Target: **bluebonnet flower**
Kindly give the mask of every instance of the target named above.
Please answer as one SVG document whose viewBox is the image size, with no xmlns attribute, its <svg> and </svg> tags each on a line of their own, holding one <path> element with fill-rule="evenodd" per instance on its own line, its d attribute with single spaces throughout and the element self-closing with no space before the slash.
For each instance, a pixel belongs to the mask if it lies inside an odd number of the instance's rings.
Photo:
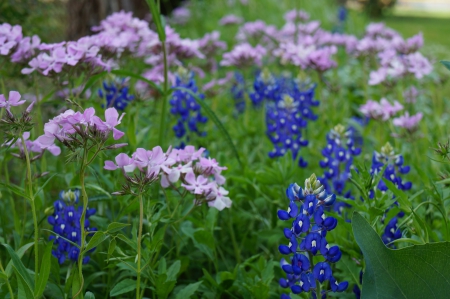
<svg viewBox="0 0 450 299">
<path fill-rule="evenodd" d="M 341 125 L 337 125 L 327 134 L 327 146 L 321 151 L 324 158 L 319 164 L 325 170 L 324 175 L 319 179 L 324 186 L 327 192 L 343 196 L 346 198 L 352 198 L 350 191 L 345 192 L 346 190 L 346 184 L 351 175 L 350 171 L 353 166 L 353 157 L 358 155 L 361 153 L 361 149 L 355 144 L 354 135 L 355 130 L 353 128 L 345 129 L 345 127 Z M 348 206 L 347 204 L 340 202 L 334 206 L 335 211 L 340 212 L 344 206 Z"/>
<path fill-rule="evenodd" d="M 304 190 L 296 184 L 292 184 L 285 190 L 290 203 L 287 211 L 278 210 L 278 218 L 284 221 L 292 221 L 291 228 L 284 228 L 284 235 L 289 241 L 289 245 L 279 245 L 279 251 L 284 255 L 289 255 L 289 260 L 283 258 L 280 263 L 281 267 L 286 274 L 288 278 L 281 278 L 279 282 L 281 287 L 290 289 L 291 293 L 298 294 L 304 292 L 311 292 L 313 298 L 317 298 L 317 293 L 321 286 L 325 286 L 328 280 L 331 292 L 341 292 L 348 288 L 348 282 L 338 283 L 334 277 L 330 264 L 339 261 L 342 254 L 338 246 L 330 246 L 326 239 L 327 232 L 333 230 L 337 224 L 337 219 L 325 215 L 324 207 L 332 206 L 336 199 L 335 194 L 329 194 L 314 174 L 306 180 Z M 319 255 L 323 256 L 314 265 L 314 256 Z M 320 298 L 326 298 L 326 291 L 320 291 Z M 289 299 L 289 294 L 282 294 L 280 298 Z"/>
<path fill-rule="evenodd" d="M 121 111 L 125 110 L 131 100 L 132 101 L 135 97 L 132 95 L 128 94 L 130 88 L 126 84 L 126 79 L 124 78 L 120 80 L 115 82 L 110 82 L 109 84 L 105 81 L 103 81 L 103 89 L 98 89 L 98 94 L 101 98 L 105 98 L 106 102 L 106 105 L 103 105 L 107 108 L 113 107 Z"/>
<path fill-rule="evenodd" d="M 302 128 L 306 128 L 309 120 L 316 120 L 317 116 L 311 111 L 311 106 L 316 106 L 320 103 L 314 100 L 314 87 L 306 91 L 302 91 L 297 84 L 293 84 L 293 89 L 282 95 L 276 101 L 268 102 L 266 112 L 266 121 L 267 129 L 266 134 L 275 146 L 274 150 L 269 153 L 270 158 L 284 156 L 289 149 L 292 153 L 293 160 L 296 160 L 300 147 L 308 146 L 308 141 L 303 138 Z M 307 167 L 307 162 L 300 156 L 298 164 L 301 167 Z"/>
<path fill-rule="evenodd" d="M 259 73 L 256 77 L 253 85 L 254 89 L 254 92 L 250 93 L 249 96 L 252 102 L 255 107 L 261 107 L 264 100 L 276 100 L 278 95 L 279 88 L 277 80 L 270 72 L 267 68 L 264 68 L 262 72 Z"/>
<path fill-rule="evenodd" d="M 79 248 L 74 245 L 73 243 L 81 245 L 81 234 L 80 223 L 81 215 L 83 210 L 82 205 L 78 206 L 80 191 L 77 189 L 72 191 L 61 191 L 58 200 L 54 202 L 54 214 L 48 217 L 48 222 L 53 226 L 53 230 L 56 235 L 51 235 L 48 240 L 54 240 L 54 245 L 57 245 L 56 250 L 52 251 L 53 256 L 58 259 L 59 264 L 63 264 L 66 259 L 77 262 L 79 254 Z M 87 208 L 84 226 L 85 231 L 96 231 L 96 228 L 91 228 L 90 223 L 88 218 L 96 213 L 96 210 Z M 89 262 L 90 258 L 88 255 L 83 258 L 83 265 Z"/>
<path fill-rule="evenodd" d="M 188 131 L 195 133 L 200 136 L 205 136 L 206 132 L 201 131 L 198 127 L 198 123 L 207 123 L 208 118 L 202 115 L 200 109 L 201 108 L 194 96 L 186 91 L 175 89 L 170 100 L 171 108 L 171 113 L 178 117 L 177 124 L 173 128 L 175 135 L 179 138 L 184 137 Z M 198 88 L 195 81 L 193 72 L 189 72 L 182 68 L 180 68 L 176 77 L 174 88 L 181 87 L 189 90 L 198 96 L 200 99 L 204 100 L 204 95 L 198 92 Z M 189 136 L 186 137 L 189 141 Z"/>
<path fill-rule="evenodd" d="M 375 175 L 380 172 L 385 165 L 386 165 L 383 175 L 385 179 L 390 181 L 400 190 L 410 190 L 412 186 L 412 182 L 404 182 L 401 177 L 401 175 L 409 173 L 411 167 L 407 166 L 404 166 L 404 160 L 403 156 L 399 154 L 395 154 L 393 147 L 388 143 L 381 148 L 381 152 L 374 152 L 372 160 L 371 174 Z M 404 216 L 404 212 L 400 212 L 389 221 L 382 236 L 382 240 L 387 244 L 398 239 L 402 236 L 400 229 L 398 227 L 398 219 Z M 382 179 L 375 188 L 383 192 L 387 191 L 388 188 Z M 370 198 L 374 198 L 374 192 L 373 189 L 370 193 Z M 382 220 L 384 222 L 384 216 Z"/>
<path fill-rule="evenodd" d="M 245 98 L 246 90 L 244 78 L 241 72 L 235 71 L 234 74 L 234 80 L 233 84 L 231 88 L 231 92 L 234 102 L 235 108 L 238 113 L 242 113 L 245 111 L 246 105 Z"/>
</svg>

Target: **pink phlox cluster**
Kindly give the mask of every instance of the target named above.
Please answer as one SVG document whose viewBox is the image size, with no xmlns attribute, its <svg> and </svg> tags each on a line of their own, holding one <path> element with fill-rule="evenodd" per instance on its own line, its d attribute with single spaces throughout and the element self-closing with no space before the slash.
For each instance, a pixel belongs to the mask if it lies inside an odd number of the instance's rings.
<svg viewBox="0 0 450 299">
<path fill-rule="evenodd" d="M 404 128 L 410 131 L 412 131 L 416 129 L 423 116 L 424 115 L 420 112 L 414 115 L 410 116 L 408 112 L 405 112 L 405 114 L 397 118 L 393 118 L 393 124 L 396 126 Z"/>
<path fill-rule="evenodd" d="M 219 20 L 219 24 L 222 26 L 233 25 L 240 24 L 244 21 L 243 20 L 242 18 L 232 14 L 230 14 L 223 17 Z"/>
<path fill-rule="evenodd" d="M 194 146 L 187 146 L 183 149 L 169 149 L 165 154 L 161 147 L 158 146 L 149 151 L 139 147 L 130 157 L 126 154 L 122 153 L 115 157 L 115 161 L 105 161 L 104 169 L 111 170 L 122 169 L 123 173 L 130 178 L 129 174 L 137 169 L 147 177 L 152 178 L 160 177 L 162 188 L 175 187 L 180 181 L 180 186 L 192 194 L 196 195 L 196 203 L 199 203 L 197 196 L 202 198 L 207 202 L 209 206 L 214 207 L 220 210 L 231 206 L 231 201 L 227 196 L 228 192 L 221 186 L 225 183 L 225 179 L 220 173 L 228 168 L 219 165 L 215 159 L 201 157 L 205 148 L 196 150 Z"/>
<path fill-rule="evenodd" d="M 380 119 L 386 121 L 396 114 L 399 111 L 403 110 L 403 106 L 397 101 L 392 104 L 385 98 L 383 98 L 378 102 L 372 100 L 368 100 L 366 104 L 362 105 L 359 110 L 367 117 L 375 119 Z"/>
<path fill-rule="evenodd" d="M 266 24 L 264 21 L 260 20 L 255 20 L 257 21 L 244 23 L 239 29 L 236 35 L 236 40 L 240 43 L 263 43 L 266 47 L 270 48 L 274 46 L 274 41 L 278 35 L 278 31 L 275 26 Z"/>
<path fill-rule="evenodd" d="M 247 43 L 242 43 L 244 44 L 239 44 L 234 47 L 230 52 L 224 53 L 220 65 L 224 66 L 228 66 L 245 67 L 255 65 L 262 66 L 262 58 L 267 54 L 267 50 L 261 45 L 257 45 L 254 47 Z"/>
<path fill-rule="evenodd" d="M 70 109 L 48 121 L 44 126 L 44 134 L 38 137 L 36 141 L 40 144 L 41 148 L 46 149 L 54 145 L 56 140 L 63 142 L 72 140 L 74 135 L 81 132 L 85 135 L 88 129 L 92 129 L 103 134 L 106 138 L 111 131 L 115 141 L 119 139 L 124 135 L 124 133 L 115 128 L 121 121 L 124 114 L 120 116 L 115 108 L 108 108 L 105 112 L 105 122 L 100 117 L 96 116 L 94 108 L 88 108 L 83 113 L 74 111 Z"/>
<path fill-rule="evenodd" d="M 199 50 L 208 57 L 210 57 L 216 55 L 218 51 L 227 49 L 227 44 L 223 41 L 219 40 L 220 36 L 220 32 L 216 31 L 213 31 L 213 32 L 205 34 L 199 41 Z"/>
<path fill-rule="evenodd" d="M 23 62 L 27 60 L 34 55 L 40 44 L 40 38 L 35 35 L 31 37 L 24 37 L 22 33 L 22 27 L 19 25 L 15 25 L 13 26 L 7 23 L 3 23 L 5 24 L 0 24 L 0 55 L 5 56 L 11 54 L 10 58 L 12 62 L 18 63 L 19 62 Z"/>
</svg>

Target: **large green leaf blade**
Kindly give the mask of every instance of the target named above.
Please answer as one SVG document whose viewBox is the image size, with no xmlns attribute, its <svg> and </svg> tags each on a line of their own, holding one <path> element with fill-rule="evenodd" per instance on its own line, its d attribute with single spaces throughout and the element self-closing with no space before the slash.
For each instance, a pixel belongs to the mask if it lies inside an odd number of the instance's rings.
<svg viewBox="0 0 450 299">
<path fill-rule="evenodd" d="M 362 299 L 375 299 L 386 298 L 399 299 L 403 298 L 408 299 L 420 299 L 424 298 L 437 299 L 448 299 L 450 291 L 450 242 L 431 243 L 420 245 L 416 245 L 396 250 L 387 248 L 383 243 L 381 239 L 370 225 L 360 214 L 355 212 L 352 219 L 352 223 L 355 239 L 362 251 L 365 259 L 366 267 L 363 278 L 362 293 Z"/>
</svg>

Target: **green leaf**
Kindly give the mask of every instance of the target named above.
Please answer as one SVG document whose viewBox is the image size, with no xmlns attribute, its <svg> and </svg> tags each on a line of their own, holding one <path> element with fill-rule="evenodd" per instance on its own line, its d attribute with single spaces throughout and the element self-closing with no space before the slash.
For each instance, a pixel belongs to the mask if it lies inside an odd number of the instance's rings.
<svg viewBox="0 0 450 299">
<path fill-rule="evenodd" d="M 196 101 L 206 113 L 212 120 L 219 129 L 227 141 L 233 152 L 241 168 L 243 167 L 242 163 L 241 163 L 239 154 L 228 132 L 222 123 L 216 115 L 212 110 L 203 100 L 199 98 L 197 94 L 186 88 L 180 87 L 176 87 L 178 88 L 173 88 L 175 89 L 183 91 L 188 93 L 196 99 Z"/>
<path fill-rule="evenodd" d="M 115 74 L 115 75 L 131 77 L 145 82 L 150 85 L 153 89 L 157 90 L 160 94 L 163 94 L 161 87 L 148 79 L 140 75 L 128 70 L 112 70 L 111 73 Z"/>
<path fill-rule="evenodd" d="M 34 298 L 32 288 L 31 290 L 31 285 L 27 283 L 26 279 L 14 265 L 13 267 L 14 271 L 16 275 L 18 282 L 18 298 L 21 299 L 27 299 Z"/>
<path fill-rule="evenodd" d="M 46 286 L 49 278 L 51 266 L 52 263 L 51 258 L 52 254 L 51 254 L 53 243 L 52 241 L 46 244 L 46 245 L 41 263 L 40 271 L 39 271 L 34 293 L 35 297 L 40 298 L 44 292 Z"/>
<path fill-rule="evenodd" d="M 22 278 L 23 278 L 26 285 L 32 289 L 32 288 L 34 284 L 32 278 L 23 264 L 20 258 L 14 250 L 7 244 L 3 244 L 3 245 L 7 250 L 12 260 L 14 269 L 19 273 Z"/>
<path fill-rule="evenodd" d="M 82 97 L 84 93 L 100 79 L 105 76 L 105 75 L 109 73 L 106 71 L 104 71 L 100 73 L 92 76 L 89 78 L 80 94 L 79 93 L 78 97 Z"/>
<path fill-rule="evenodd" d="M 352 219 L 352 225 L 356 242 L 358 243 L 364 255 L 366 267 L 363 278 L 362 293 L 362 299 L 389 298 L 402 299 L 420 299 L 424 298 L 443 299 L 447 298 L 450 291 L 450 242 L 431 243 L 422 245 L 416 245 L 395 250 L 387 248 L 383 243 L 381 239 L 370 225 L 360 214 L 355 212 Z"/>
<path fill-rule="evenodd" d="M 159 9 L 156 4 L 154 0 L 146 0 L 147 4 L 149 5 L 152 16 L 153 22 L 155 23 L 157 30 L 158 35 L 161 42 L 165 42 L 166 38 L 165 32 L 165 28 L 163 26 Z"/>
<path fill-rule="evenodd" d="M 22 258 L 26 251 L 34 245 L 34 242 L 32 242 L 25 245 L 18 249 L 16 253 L 19 258 Z M 7 266 L 5 269 L 6 274 L 9 276 L 13 273 L 12 272 L 13 260 L 11 260 L 7 265 Z"/>
<path fill-rule="evenodd" d="M 202 283 L 202 281 L 200 281 L 198 282 L 187 285 L 187 286 L 177 293 L 175 299 L 187 299 L 191 297 L 197 290 Z"/>
<path fill-rule="evenodd" d="M 0 186 L 2 186 L 14 193 L 20 196 L 21 197 L 25 198 L 29 200 L 30 200 L 28 196 L 27 194 L 26 196 L 25 190 L 22 188 L 13 184 L 9 184 L 1 182 L 0 181 Z"/>
<path fill-rule="evenodd" d="M 111 233 L 114 232 L 118 231 L 125 227 L 129 226 L 130 224 L 121 223 L 115 222 L 108 224 L 107 232 Z"/>
<path fill-rule="evenodd" d="M 167 275 L 167 280 L 165 281 L 176 281 L 177 275 L 179 273 L 181 266 L 181 262 L 178 260 L 177 260 L 168 268 L 166 273 Z"/>
<path fill-rule="evenodd" d="M 442 63 L 449 71 L 450 69 L 450 61 L 441 60 L 440 63 L 441 61 L 441 65 Z"/>
<path fill-rule="evenodd" d="M 100 244 L 108 238 L 108 237 L 104 232 L 98 231 L 97 231 L 90 240 L 86 247 L 85 251 L 88 251 L 92 249 Z"/>
<path fill-rule="evenodd" d="M 136 289 L 136 281 L 132 279 L 125 279 L 114 286 L 114 288 L 110 291 L 110 295 L 111 297 L 120 295 L 126 293 L 127 293 Z"/>
<path fill-rule="evenodd" d="M 107 255 L 107 259 L 109 260 L 113 254 L 115 250 L 117 242 L 116 239 L 112 239 L 109 245 Z"/>
<path fill-rule="evenodd" d="M 86 292 L 85 297 L 85 299 L 95 299 L 95 295 L 91 292 L 87 291 L 89 292 Z"/>
</svg>

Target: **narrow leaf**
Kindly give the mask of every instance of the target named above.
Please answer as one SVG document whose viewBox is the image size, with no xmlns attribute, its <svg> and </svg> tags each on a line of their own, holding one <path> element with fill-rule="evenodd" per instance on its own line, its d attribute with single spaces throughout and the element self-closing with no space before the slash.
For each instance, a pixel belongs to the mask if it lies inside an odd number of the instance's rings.
<svg viewBox="0 0 450 299">
<path fill-rule="evenodd" d="M 24 277 L 14 265 L 13 267 L 14 271 L 16 275 L 18 282 L 18 298 L 21 299 L 27 299 L 34 298 L 33 293 L 33 292 L 30 285 L 29 285 Z"/>
<path fill-rule="evenodd" d="M 127 293 L 136 289 L 136 281 L 131 279 L 125 279 L 114 286 L 114 288 L 110 291 L 110 295 L 111 297 L 120 295 L 126 293 Z"/>
<path fill-rule="evenodd" d="M 189 284 L 187 286 L 177 293 L 175 299 L 187 299 L 191 297 L 197 290 L 202 283 L 202 281 L 200 281 L 198 282 Z"/>
<path fill-rule="evenodd" d="M 11 247 L 7 244 L 3 244 L 3 245 L 7 250 L 9 254 L 11 257 L 13 264 L 13 266 L 15 269 L 23 278 L 26 284 L 31 288 L 34 284 L 32 278 L 23 264 L 20 258 L 13 249 L 12 247 Z"/>
<path fill-rule="evenodd" d="M 121 223 L 115 222 L 108 224 L 107 232 L 108 231 L 110 233 L 118 231 L 125 227 L 129 226 L 130 224 Z"/>
<path fill-rule="evenodd" d="M 159 9 L 156 4 L 154 0 L 146 0 L 147 4 L 149 5 L 152 16 L 152 18 L 156 26 L 158 35 L 161 42 L 165 42 L 166 38 L 165 32 L 165 28 L 164 28 L 162 23 L 160 14 Z"/>
<path fill-rule="evenodd" d="M 85 251 L 88 251 L 94 248 L 100 244 L 109 237 L 103 232 L 99 231 L 97 231 L 90 240 L 86 247 Z"/>
<path fill-rule="evenodd" d="M 22 258 L 26 251 L 34 245 L 34 241 L 23 246 L 17 250 L 16 255 L 20 258 L 18 259 Z M 7 265 L 7 266 L 5 269 L 6 274 L 9 276 L 13 273 L 12 272 L 13 260 L 11 260 Z"/>
<path fill-rule="evenodd" d="M 35 198 L 45 187 L 50 181 L 51 179 L 57 175 L 58 174 L 54 174 L 52 175 L 46 180 L 44 184 L 42 184 L 38 190 L 34 195 Z"/>
<path fill-rule="evenodd" d="M 38 275 L 37 282 L 36 282 L 34 294 L 36 298 L 40 298 L 44 292 L 46 286 L 49 278 L 52 260 L 51 259 L 51 254 L 53 243 L 54 242 L 48 242 L 45 247 L 43 256 L 39 273 L 36 275 Z"/>
</svg>

